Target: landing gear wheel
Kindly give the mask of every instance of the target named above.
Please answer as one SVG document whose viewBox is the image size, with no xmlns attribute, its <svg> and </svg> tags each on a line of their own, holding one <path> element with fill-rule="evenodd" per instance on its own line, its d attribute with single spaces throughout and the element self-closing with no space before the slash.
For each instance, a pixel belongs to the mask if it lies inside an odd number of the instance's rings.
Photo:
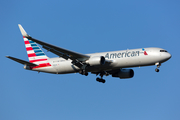
<svg viewBox="0 0 180 120">
<path fill-rule="evenodd" d="M 154 70 L 157 72 L 159 72 L 159 69 L 157 68 Z"/>
<path fill-rule="evenodd" d="M 85 76 L 88 76 L 88 73 L 86 71 Z"/>
<path fill-rule="evenodd" d="M 88 76 L 88 72 L 84 71 L 86 70 L 81 70 L 80 69 L 79 74 L 83 75 Z"/>
<path fill-rule="evenodd" d="M 81 70 L 80 69 L 79 74 L 82 74 L 84 72 Z"/>
<path fill-rule="evenodd" d="M 101 82 L 104 83 L 106 82 L 103 78 Z"/>
<path fill-rule="evenodd" d="M 104 83 L 107 82 L 105 80 L 100 78 L 96 78 L 96 81 Z"/>
<path fill-rule="evenodd" d="M 96 82 L 97 80 L 99 83 L 100 78 L 96 78 Z"/>
</svg>

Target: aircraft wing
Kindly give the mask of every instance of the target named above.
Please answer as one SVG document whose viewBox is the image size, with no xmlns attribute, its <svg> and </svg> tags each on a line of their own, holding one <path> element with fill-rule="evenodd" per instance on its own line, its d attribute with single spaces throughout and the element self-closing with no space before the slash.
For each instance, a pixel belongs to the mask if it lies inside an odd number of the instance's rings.
<svg viewBox="0 0 180 120">
<path fill-rule="evenodd" d="M 89 56 L 75 52 L 69 50 L 59 47 L 56 46 L 42 41 L 35 39 L 31 37 L 28 37 L 28 39 L 29 39 L 41 45 L 42 45 L 42 47 L 51 52 L 59 56 L 60 57 L 61 57 L 67 60 L 68 58 L 72 60 L 78 59 L 79 60 L 83 61 L 89 59 L 90 56 Z"/>
<path fill-rule="evenodd" d="M 72 51 L 59 47 L 56 46 L 42 41 L 35 39 L 29 36 L 20 24 L 19 23 L 19 27 L 21 32 L 23 36 L 41 45 L 42 45 L 42 47 L 51 52 L 59 56 L 60 57 L 61 57 L 67 60 L 70 59 L 74 61 L 84 61 L 90 58 L 90 56 L 79 53 Z"/>
<path fill-rule="evenodd" d="M 36 64 L 34 64 L 20 59 L 9 56 L 6 56 L 6 57 L 19 63 L 24 65 L 33 66 L 39 66 Z"/>
</svg>

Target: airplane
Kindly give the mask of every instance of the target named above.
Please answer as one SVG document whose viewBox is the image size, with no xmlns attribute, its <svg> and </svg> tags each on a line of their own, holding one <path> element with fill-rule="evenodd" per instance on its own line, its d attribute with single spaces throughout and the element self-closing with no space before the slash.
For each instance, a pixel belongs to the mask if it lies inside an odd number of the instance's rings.
<svg viewBox="0 0 180 120">
<path fill-rule="evenodd" d="M 110 76 L 115 77 L 122 79 L 132 78 L 134 76 L 134 72 L 133 69 L 128 68 L 135 67 L 148 66 L 155 65 L 157 66 L 155 70 L 157 72 L 159 72 L 159 68 L 161 64 L 165 62 L 171 58 L 171 54 L 166 51 L 165 49 L 154 47 L 147 48 L 131 49 L 116 51 L 105 52 L 89 54 L 83 54 L 68 50 L 36 39 L 27 34 L 23 27 L 19 24 L 18 23 L 19 28 L 24 40 L 25 45 L 29 60 L 29 62 L 24 60 L 9 56 L 5 56 L 8 58 L 24 65 L 24 69 L 29 70 L 48 73 L 57 74 L 79 73 L 82 75 L 88 76 L 88 72 L 89 73 L 95 74 L 101 76 L 96 78 L 96 81 L 103 83 L 107 82 L 103 79 L 103 75 L 104 76 L 112 75 Z M 57 55 L 59 57 L 53 58 L 49 58 L 42 50 L 37 44 L 41 44 L 43 48 Z"/>
</svg>

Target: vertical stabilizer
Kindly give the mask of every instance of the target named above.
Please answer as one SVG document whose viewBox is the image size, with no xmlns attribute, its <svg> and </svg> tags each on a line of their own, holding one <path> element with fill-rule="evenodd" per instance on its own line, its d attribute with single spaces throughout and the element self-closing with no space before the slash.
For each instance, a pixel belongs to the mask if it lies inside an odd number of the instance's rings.
<svg viewBox="0 0 180 120">
<path fill-rule="evenodd" d="M 29 60 L 30 63 L 40 64 L 45 63 L 47 63 L 47 60 L 48 58 L 45 54 L 37 44 L 37 43 L 32 41 L 29 39 L 27 38 L 30 37 L 19 23 L 18 25 L 20 30 L 23 36 L 24 41 L 25 45 Z"/>
</svg>

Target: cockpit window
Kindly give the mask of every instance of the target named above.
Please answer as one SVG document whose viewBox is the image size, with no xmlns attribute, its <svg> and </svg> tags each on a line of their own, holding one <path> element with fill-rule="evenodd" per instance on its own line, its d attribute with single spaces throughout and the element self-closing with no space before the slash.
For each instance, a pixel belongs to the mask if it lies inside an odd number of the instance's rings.
<svg viewBox="0 0 180 120">
<path fill-rule="evenodd" d="M 165 50 L 160 50 L 160 52 L 168 52 Z"/>
</svg>

